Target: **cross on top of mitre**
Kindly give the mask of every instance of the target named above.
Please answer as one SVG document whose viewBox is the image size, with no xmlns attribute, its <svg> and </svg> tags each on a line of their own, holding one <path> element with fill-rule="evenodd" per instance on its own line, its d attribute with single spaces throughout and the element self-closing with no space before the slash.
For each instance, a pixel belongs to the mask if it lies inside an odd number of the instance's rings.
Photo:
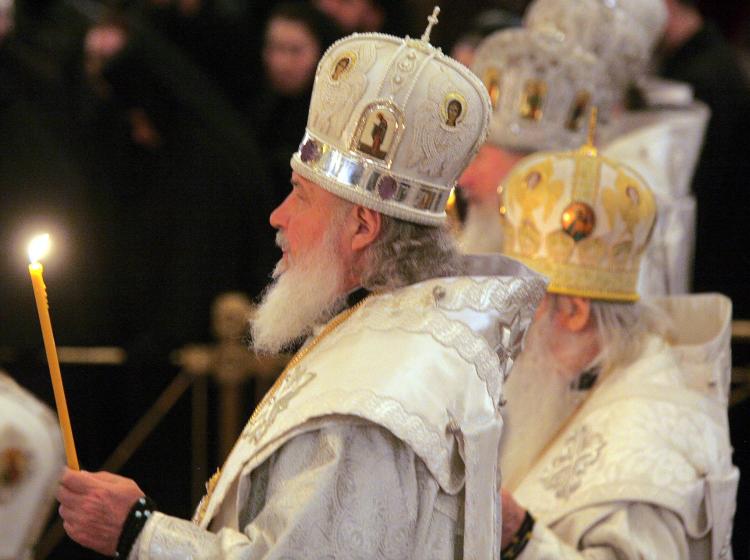
<svg viewBox="0 0 750 560">
<path fill-rule="evenodd" d="M 433 26 L 438 23 L 438 16 L 440 12 L 439 6 L 435 6 L 431 15 L 427 17 L 428 23 L 427 27 L 421 37 L 421 41 L 429 42 L 431 33 Z"/>
</svg>

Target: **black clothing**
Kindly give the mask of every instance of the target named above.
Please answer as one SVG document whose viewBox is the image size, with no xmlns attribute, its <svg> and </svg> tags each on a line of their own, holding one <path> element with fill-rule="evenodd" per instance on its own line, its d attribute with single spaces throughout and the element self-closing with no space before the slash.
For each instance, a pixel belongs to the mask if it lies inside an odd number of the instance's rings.
<svg viewBox="0 0 750 560">
<path fill-rule="evenodd" d="M 712 112 L 708 125 L 703 149 L 693 182 L 693 188 L 697 203 L 696 246 L 693 286 L 693 291 L 719 291 L 733 298 L 735 318 L 750 318 L 750 250 L 750 228 L 746 226 L 750 207 L 750 188 L 747 183 L 750 172 L 750 150 L 747 146 L 746 136 L 750 126 L 750 91 L 732 50 L 714 25 L 707 23 L 700 31 L 662 62 L 661 74 L 667 78 L 686 82 L 694 88 L 695 97 L 707 104 Z"/>
<path fill-rule="evenodd" d="M 292 154 L 297 151 L 304 134 L 307 121 L 311 89 L 297 97 L 287 97 L 274 93 L 269 86 L 262 90 L 261 94 L 244 108 L 245 122 L 256 130 L 259 139 L 263 144 L 269 173 L 273 208 L 278 206 L 290 192 L 290 178 L 291 174 L 290 161 Z"/>
</svg>

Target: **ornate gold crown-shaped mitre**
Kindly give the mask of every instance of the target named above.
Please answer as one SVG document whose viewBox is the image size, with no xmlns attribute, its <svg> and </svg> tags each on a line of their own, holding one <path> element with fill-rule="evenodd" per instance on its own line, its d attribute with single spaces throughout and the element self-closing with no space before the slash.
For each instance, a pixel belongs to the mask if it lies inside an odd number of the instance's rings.
<svg viewBox="0 0 750 560">
<path fill-rule="evenodd" d="M 612 301 L 636 301 L 640 259 L 649 241 L 656 217 L 656 206 L 653 194 L 642 178 L 630 168 L 598 154 L 592 144 L 588 143 L 577 151 L 536 153 L 522 160 L 509 174 L 502 187 L 503 203 L 501 218 L 504 229 L 504 252 L 550 278 L 549 292 Z"/>
<path fill-rule="evenodd" d="M 662 0 L 534 0 L 525 14 L 525 24 L 527 28 L 557 32 L 566 41 L 574 42 L 600 59 L 605 65 L 620 91 L 635 77 L 642 73 L 650 57 L 653 47 L 663 30 L 666 19 L 666 9 Z"/>
<path fill-rule="evenodd" d="M 493 109 L 488 142 L 503 148 L 524 151 L 535 151 L 549 149 L 572 149 L 582 144 L 586 139 L 585 125 L 586 115 L 592 106 L 610 107 L 613 94 L 611 82 L 597 58 L 574 43 L 564 41 L 558 33 L 525 29 L 512 29 L 497 32 L 487 37 L 477 50 L 472 69 L 484 83 L 489 93 Z"/>
<path fill-rule="evenodd" d="M 383 34 L 356 34 L 337 41 L 326 52 L 318 65 L 305 135 L 291 161 L 292 169 L 340 197 L 397 218 L 426 225 L 439 225 L 445 221 L 445 205 L 456 180 L 486 138 L 490 109 L 488 95 L 482 83 L 465 67 L 429 44 L 430 29 L 437 21 L 437 8 L 422 39 L 399 38 Z"/>
</svg>

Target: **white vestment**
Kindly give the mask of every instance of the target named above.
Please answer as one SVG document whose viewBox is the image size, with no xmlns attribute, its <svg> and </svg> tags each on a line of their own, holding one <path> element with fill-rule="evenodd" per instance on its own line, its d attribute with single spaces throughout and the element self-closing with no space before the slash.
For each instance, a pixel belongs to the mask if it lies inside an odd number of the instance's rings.
<svg viewBox="0 0 750 560">
<path fill-rule="evenodd" d="M 630 364 L 603 374 L 577 411 L 541 453 L 512 495 L 537 519 L 532 537 L 519 558 L 524 560 L 549 559 L 731 559 L 731 533 L 739 472 L 732 464 L 727 421 L 727 405 L 730 377 L 730 331 L 731 303 L 723 296 L 709 294 L 666 298 L 657 302 L 670 314 L 678 330 L 677 338 L 670 343 L 654 335 L 648 340 L 640 357 Z M 508 418 L 508 426 L 513 426 L 514 418 Z M 502 453 L 513 453 L 513 449 L 503 449 Z"/>
<path fill-rule="evenodd" d="M 708 107 L 697 101 L 684 106 L 625 113 L 604 131 L 605 140 L 602 153 L 631 167 L 641 174 L 654 193 L 657 204 L 658 216 L 652 237 L 641 263 L 638 291 L 644 297 L 684 294 L 690 292 L 695 236 L 696 203 L 691 191 L 691 183 L 701 151 L 705 130 L 710 114 Z"/>
<path fill-rule="evenodd" d="M 52 411 L 0 370 L 0 560 L 29 560 L 33 558 L 33 546 L 46 525 L 52 506 L 65 459 L 60 429 Z"/>
<path fill-rule="evenodd" d="M 225 464 L 199 525 L 157 513 L 147 522 L 130 555 L 137 559 L 380 558 L 496 558 L 498 554 L 500 519 L 496 457 L 503 423 L 498 409 L 502 398 L 502 383 L 545 289 L 545 281 L 513 260 L 497 257 L 467 259 L 470 277 L 435 279 L 370 298 L 346 320 L 311 349 L 289 372 L 268 403 L 246 427 Z"/>
</svg>

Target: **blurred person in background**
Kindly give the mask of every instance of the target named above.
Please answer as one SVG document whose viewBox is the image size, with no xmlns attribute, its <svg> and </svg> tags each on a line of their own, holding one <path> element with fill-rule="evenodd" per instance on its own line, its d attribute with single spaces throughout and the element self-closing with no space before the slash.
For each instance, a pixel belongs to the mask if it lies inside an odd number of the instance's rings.
<svg viewBox="0 0 750 560">
<path fill-rule="evenodd" d="M 746 289 L 750 279 L 750 255 L 745 251 L 737 251 L 738 246 L 746 246 L 750 240 L 746 221 L 750 206 L 750 191 L 745 187 L 750 168 L 750 160 L 747 156 L 746 137 L 750 124 L 750 89 L 733 50 L 714 22 L 705 19 L 693 0 L 667 0 L 668 18 L 660 49 L 659 74 L 665 78 L 682 81 L 692 86 L 695 97 L 707 104 L 711 110 L 704 146 L 692 185 L 697 201 L 697 232 L 694 266 L 693 287 L 694 291 L 721 291 L 733 299 L 735 318 L 750 319 L 750 292 Z M 732 274 L 725 271 L 728 262 L 734 263 Z"/>
<path fill-rule="evenodd" d="M 454 58 L 466 66 L 471 67 L 474 60 L 475 51 L 483 39 L 493 32 L 509 28 L 521 26 L 522 22 L 521 18 L 506 10 L 499 8 L 485 10 L 476 15 L 471 24 L 469 30 L 458 37 L 451 49 L 450 56 Z"/>
<path fill-rule="evenodd" d="M 496 206 L 488 195 L 481 205 L 475 199 L 473 205 L 467 198 L 467 189 L 459 188 L 454 190 L 455 200 L 452 218 L 458 222 L 466 224 L 469 206 L 473 206 L 471 222 L 472 230 L 463 234 L 463 243 L 465 250 L 475 252 L 494 251 L 497 244 L 498 230 L 495 217 Z M 458 36 L 449 54 L 470 69 L 474 63 L 477 48 L 487 36 L 497 31 L 521 26 L 522 22 L 521 18 L 506 10 L 499 8 L 483 10 L 472 20 L 468 31 Z M 501 168 L 491 172 L 488 168 L 485 179 L 478 179 L 481 183 L 491 184 L 497 182 L 503 172 Z M 477 216 L 481 211 L 493 216 L 486 220 L 478 221 Z M 483 146 L 476 160 L 487 158 L 487 148 Z M 478 169 L 477 164 L 472 163 L 473 169 Z M 494 228 L 495 235 L 491 234 Z"/>
<path fill-rule="evenodd" d="M 413 31 L 413 24 L 411 10 L 408 3 L 395 0 L 312 0 L 313 4 L 320 10 L 336 21 L 344 33 L 361 32 L 380 32 L 404 35 Z"/>
<path fill-rule="evenodd" d="M 501 250 L 503 234 L 498 215 L 499 202 L 498 187 L 511 168 L 526 155 L 536 150 L 572 148 L 581 143 L 585 135 L 585 128 L 580 121 L 568 126 L 568 114 L 575 108 L 576 94 L 582 92 L 588 95 L 588 103 L 598 103 L 607 93 L 609 88 L 598 87 L 600 79 L 598 60 L 580 47 L 544 30 L 519 27 L 494 32 L 482 41 L 474 53 L 472 69 L 484 83 L 492 100 L 493 112 L 488 139 L 459 179 L 458 184 L 467 203 L 466 216 L 458 237 L 462 247 L 468 253 L 492 253 Z"/>
<path fill-rule="evenodd" d="M 622 2 L 610 4 L 594 0 L 534 0 L 525 15 L 523 28 L 496 32 L 480 44 L 472 68 L 487 86 L 494 108 L 488 141 L 459 180 L 468 198 L 468 212 L 460 238 L 467 252 L 497 251 L 502 244 L 502 231 L 497 216 L 498 199 L 497 186 L 510 168 L 526 154 L 537 150 L 571 148 L 582 142 L 586 131 L 585 122 L 592 107 L 598 107 L 599 129 L 604 153 L 632 166 L 648 179 L 658 199 L 661 214 L 641 270 L 641 292 L 647 295 L 686 293 L 689 289 L 691 257 L 694 234 L 695 201 L 690 193 L 690 182 L 700 150 L 709 109 L 693 98 L 685 84 L 666 84 L 646 77 L 646 68 L 668 17 L 664 2 Z M 652 105 L 639 110 L 625 110 L 626 94 L 636 80 Z M 677 90 L 679 101 L 671 100 Z"/>
<path fill-rule="evenodd" d="M 0 43 L 2 43 L 9 33 L 13 25 L 13 16 L 14 4 L 13 0 L 0 0 Z"/>
<path fill-rule="evenodd" d="M 259 56 L 261 45 L 262 27 L 272 3 L 256 2 L 246 2 L 239 0 L 137 0 L 126 9 L 132 17 L 142 18 L 200 69 L 204 76 L 212 80 L 224 93 L 235 107 L 241 106 L 249 94 L 253 95 L 257 82 L 257 77 L 261 70 Z"/>
<path fill-rule="evenodd" d="M 218 272 L 227 289 L 259 290 L 265 275 L 237 268 L 227 256 L 228 246 L 241 252 L 237 233 L 251 227 L 253 261 L 271 260 L 272 245 L 270 229 L 260 225 L 260 220 L 248 220 L 245 211 L 251 199 L 254 207 L 270 208 L 270 197 L 262 189 L 254 190 L 245 187 L 253 181 L 265 181 L 266 172 L 254 131 L 242 125 L 242 117 L 219 88 L 189 59 L 143 19 L 123 14 L 107 18 L 90 29 L 84 42 L 84 63 L 86 78 L 82 108 L 83 128 L 90 133 L 84 150 L 94 150 L 89 171 L 106 192 L 114 225 L 111 239 L 117 239 L 115 254 L 126 263 L 112 263 L 121 270 L 118 302 L 124 340 L 133 341 L 145 337 L 165 354 L 183 342 L 209 340 L 208 320 L 210 304 L 220 287 L 209 279 Z M 132 248 L 150 245 L 155 250 L 147 255 Z M 177 308 L 185 309 L 177 321 L 172 311 Z"/>
<path fill-rule="evenodd" d="M 273 202 L 276 206 L 284 199 L 288 190 L 288 176 L 289 154 L 296 150 L 307 121 L 307 115 L 316 67 L 322 54 L 342 34 L 334 22 L 310 4 L 301 2 L 287 2 L 276 5 L 271 12 L 266 26 L 262 56 L 265 80 L 245 102 L 243 109 L 248 127 L 255 130 L 258 138 L 262 141 L 273 189 Z"/>
<path fill-rule="evenodd" d="M 47 279 L 60 291 L 54 296 L 53 307 L 57 314 L 58 344 L 83 344 L 101 342 L 106 336 L 106 317 L 96 315 L 103 295 L 95 286 L 84 287 L 87 263 L 97 267 L 100 255 L 95 247 L 87 248 L 87 237 L 98 230 L 99 221 L 91 206 L 91 190 L 74 150 L 76 140 L 66 89 L 65 67 L 75 48 L 76 34 L 86 24 L 79 15 L 60 2 L 14 3 L 3 0 L 0 4 L 0 134 L 5 140 L 0 152 L 0 275 L 4 282 L 0 295 L 0 347 L 12 348 L 13 360 L 25 360 L 39 342 L 39 329 L 28 283 L 26 245 L 30 238 L 41 231 L 49 231 L 55 241 L 55 250 L 46 264 Z"/>
<path fill-rule="evenodd" d="M 746 184 L 750 169 L 746 136 L 750 126 L 750 90 L 748 76 L 727 37 L 740 38 L 739 33 L 748 29 L 750 8 L 746 2 L 727 2 L 715 3 L 686 0 L 667 0 L 669 17 L 661 47 L 659 70 L 662 77 L 683 81 L 691 85 L 697 98 L 709 105 L 712 114 L 707 127 L 705 144 L 692 186 L 697 202 L 697 235 L 692 288 L 702 291 L 721 291 L 732 298 L 735 319 L 750 319 L 750 258 L 746 249 L 748 242 L 747 216 L 750 211 L 750 193 Z M 740 479 L 733 537 L 734 558 L 750 558 L 750 432 L 750 400 L 744 398 L 730 409 L 730 424 L 735 461 L 743 474 Z M 749 346 L 740 342 L 733 346 L 732 363 L 745 368 L 750 362 Z M 717 21 L 723 24 L 720 30 Z"/>
</svg>

